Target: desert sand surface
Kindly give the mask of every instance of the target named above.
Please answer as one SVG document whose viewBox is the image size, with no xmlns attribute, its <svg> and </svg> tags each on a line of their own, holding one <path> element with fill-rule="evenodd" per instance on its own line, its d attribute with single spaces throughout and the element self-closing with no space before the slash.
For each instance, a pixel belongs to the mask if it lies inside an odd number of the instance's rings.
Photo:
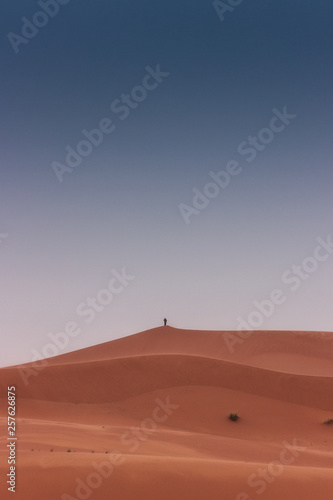
<svg viewBox="0 0 333 500">
<path fill-rule="evenodd" d="M 182 330 L 166 326 L 49 359 L 43 365 L 30 364 L 0 369 L 0 413 L 1 427 L 0 460 L 0 498 L 23 500 L 71 500 L 75 499 L 116 500 L 304 500 L 331 500 L 333 495 L 333 424 L 324 423 L 333 418 L 333 334 L 320 332 L 257 331 L 252 333 L 223 332 Z M 17 397 L 16 494 L 7 490 L 7 386 L 15 386 Z M 231 413 L 237 413 L 240 418 L 234 422 L 228 418 Z"/>
</svg>

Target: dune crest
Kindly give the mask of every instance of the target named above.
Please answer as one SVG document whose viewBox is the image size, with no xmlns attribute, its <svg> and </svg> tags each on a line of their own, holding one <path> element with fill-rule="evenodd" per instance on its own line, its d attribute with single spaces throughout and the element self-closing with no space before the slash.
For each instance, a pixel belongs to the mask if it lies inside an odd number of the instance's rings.
<svg viewBox="0 0 333 500">
<path fill-rule="evenodd" d="M 0 369 L 1 396 L 6 394 L 7 386 L 15 385 L 17 393 L 18 452 L 19 458 L 16 499 L 23 500 L 84 498 L 130 500 L 192 500 L 221 499 L 250 500 L 257 497 L 272 500 L 299 500 L 330 499 L 333 491 L 333 425 L 323 423 L 333 418 L 333 334 L 320 332 L 254 332 L 246 338 L 239 337 L 239 332 L 224 332 L 181 330 L 166 326 L 49 359 L 37 375 L 27 375 L 34 366 L 30 364 Z M 5 438 L 1 438 L 1 476 L 7 473 Z M 0 416 L 1 422 L 6 426 L 6 402 L 3 397 Z M 3 481 L 0 486 L 1 498 L 11 498 Z M 240 417 L 237 422 L 230 421 L 228 415 L 235 411 Z"/>
</svg>

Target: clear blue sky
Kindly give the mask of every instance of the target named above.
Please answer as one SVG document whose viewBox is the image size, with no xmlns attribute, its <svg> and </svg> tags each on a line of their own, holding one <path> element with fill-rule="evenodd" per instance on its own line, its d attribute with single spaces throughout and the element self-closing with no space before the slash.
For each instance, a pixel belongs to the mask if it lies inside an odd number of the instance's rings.
<svg viewBox="0 0 333 500">
<path fill-rule="evenodd" d="M 21 0 L 1 6 L 1 198 L 0 235 L 1 303 L 0 307 L 1 365 L 32 360 L 32 349 L 39 351 L 50 341 L 49 333 L 61 332 L 68 322 L 75 322 L 81 330 L 61 352 L 107 341 L 161 324 L 165 315 L 176 328 L 234 329 L 256 309 L 254 302 L 266 300 L 275 288 L 282 290 L 284 300 L 258 325 L 261 329 L 332 330 L 332 285 L 333 255 L 316 247 L 332 233 L 332 24 L 333 4 L 323 0 L 246 0 L 220 17 L 211 0 L 171 0 L 167 2 L 123 0 L 71 0 L 60 4 Z M 113 279 L 113 292 L 101 292 L 121 269 L 134 278 L 125 285 Z M 232 174 L 219 173 L 220 186 L 214 182 L 211 174 L 229 170 Z M 104 130 L 92 136 L 88 133 L 97 126 Z M 293 118 L 273 118 L 284 112 Z M 201 197 L 204 190 L 215 198 Z"/>
</svg>

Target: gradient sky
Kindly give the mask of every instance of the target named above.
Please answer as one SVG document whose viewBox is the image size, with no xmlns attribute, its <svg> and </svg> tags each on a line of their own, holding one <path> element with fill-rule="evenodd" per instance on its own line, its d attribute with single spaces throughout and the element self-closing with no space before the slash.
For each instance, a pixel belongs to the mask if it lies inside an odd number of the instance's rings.
<svg viewBox="0 0 333 500">
<path fill-rule="evenodd" d="M 332 4 L 326 0 L 245 0 L 221 21 L 211 0 L 170 0 L 166 2 L 123 0 L 71 0 L 27 43 L 21 43 L 16 54 L 7 36 L 11 32 L 21 36 L 24 15 L 29 21 L 41 8 L 35 0 L 18 0 L 1 6 L 1 192 L 0 240 L 1 298 L 0 318 L 2 366 L 32 360 L 32 349 L 40 352 L 50 340 L 47 334 L 61 332 L 69 321 L 77 322 L 81 331 L 59 354 L 141 331 L 161 324 L 165 315 L 174 327 L 217 330 L 236 329 L 240 315 L 245 319 L 255 308 L 253 302 L 265 300 L 276 287 L 283 291 L 286 299 L 262 324 L 259 329 L 310 330 L 332 331 L 332 286 L 333 254 L 293 292 L 280 276 L 313 254 L 318 239 L 332 234 L 332 102 L 333 77 Z M 94 129 L 104 117 L 112 119 L 115 128 L 60 184 L 52 168 L 52 162 L 64 162 L 67 144 L 74 148 L 84 138 L 81 131 Z M 237 160 L 243 171 L 186 225 L 178 206 L 183 203 L 191 206 L 194 187 L 201 191 L 210 179 L 209 172 L 224 170 L 229 161 Z M 136 278 L 88 323 L 76 311 L 78 305 L 107 286 L 113 271 L 124 269 Z M 112 102 L 142 83 L 147 67 L 157 67 L 170 74 L 123 120 L 109 108 Z M 237 151 L 240 144 L 269 125 L 274 109 L 297 115 L 250 163 Z"/>
</svg>

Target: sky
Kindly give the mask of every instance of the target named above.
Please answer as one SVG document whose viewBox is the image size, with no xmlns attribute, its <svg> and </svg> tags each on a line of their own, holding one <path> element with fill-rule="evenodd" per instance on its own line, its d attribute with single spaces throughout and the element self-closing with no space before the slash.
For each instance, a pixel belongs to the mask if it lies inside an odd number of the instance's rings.
<svg viewBox="0 0 333 500">
<path fill-rule="evenodd" d="M 332 3 L 325 0 L 245 0 L 241 1 L 179 0 L 175 1 L 93 0 L 19 0 L 2 4 L 0 56 L 1 63 L 0 242 L 1 300 L 0 304 L 1 366 L 21 363 L 90 346 L 161 325 L 165 316 L 173 327 L 207 330 L 236 330 L 241 327 L 250 329 L 332 331 L 332 242 L 332 144 L 331 131 L 333 75 Z"/>
</svg>

